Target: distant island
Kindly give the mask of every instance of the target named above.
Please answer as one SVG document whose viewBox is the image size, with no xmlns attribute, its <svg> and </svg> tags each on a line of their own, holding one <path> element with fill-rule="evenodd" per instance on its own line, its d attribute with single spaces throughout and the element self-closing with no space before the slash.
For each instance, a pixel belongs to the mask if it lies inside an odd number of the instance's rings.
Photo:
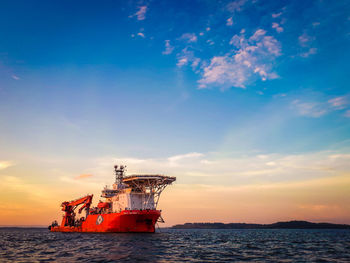
<svg viewBox="0 0 350 263">
<path fill-rule="evenodd" d="M 188 223 L 175 225 L 170 228 L 175 229 L 350 229 L 350 225 L 343 224 L 321 223 L 314 223 L 306 221 L 290 221 L 286 222 L 279 222 L 271 224 L 258 224 L 236 223 L 226 223 L 228 224 L 222 223 Z"/>
</svg>

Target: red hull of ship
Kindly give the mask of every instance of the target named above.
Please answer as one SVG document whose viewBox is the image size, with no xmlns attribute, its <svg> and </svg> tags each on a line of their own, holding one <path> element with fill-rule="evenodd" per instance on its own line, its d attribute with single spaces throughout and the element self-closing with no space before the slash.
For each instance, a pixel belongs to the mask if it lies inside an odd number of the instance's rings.
<svg viewBox="0 0 350 263">
<path fill-rule="evenodd" d="M 160 216 L 160 210 L 125 210 L 119 213 L 97 214 L 91 214 L 87 216 L 86 220 L 82 222 L 81 226 L 59 226 L 51 227 L 50 231 L 53 232 L 142 232 L 155 233 L 155 225 L 157 221 Z"/>
</svg>

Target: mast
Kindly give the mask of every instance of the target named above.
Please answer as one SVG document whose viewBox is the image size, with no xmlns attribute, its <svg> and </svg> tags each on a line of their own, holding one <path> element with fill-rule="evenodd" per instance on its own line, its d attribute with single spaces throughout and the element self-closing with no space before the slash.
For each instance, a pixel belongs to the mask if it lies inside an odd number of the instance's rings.
<svg viewBox="0 0 350 263">
<path fill-rule="evenodd" d="M 123 184 L 123 179 L 126 168 L 126 166 L 122 165 L 119 166 L 117 165 L 114 166 L 115 169 L 116 179 L 115 183 L 119 185 L 118 186 Z"/>
</svg>

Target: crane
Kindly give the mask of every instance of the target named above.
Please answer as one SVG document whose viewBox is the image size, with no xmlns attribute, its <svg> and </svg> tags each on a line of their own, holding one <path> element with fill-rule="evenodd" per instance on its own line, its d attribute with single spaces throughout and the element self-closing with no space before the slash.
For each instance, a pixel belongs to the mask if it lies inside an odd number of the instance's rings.
<svg viewBox="0 0 350 263">
<path fill-rule="evenodd" d="M 93 195 L 87 195 L 83 197 L 72 201 L 66 201 L 61 204 L 62 209 L 65 213 L 62 220 L 61 227 L 64 226 L 74 226 L 75 218 L 75 210 L 79 205 L 83 204 L 78 211 L 79 215 L 81 213 L 83 209 L 86 209 L 86 218 L 89 213 L 89 209 L 92 202 Z"/>
</svg>

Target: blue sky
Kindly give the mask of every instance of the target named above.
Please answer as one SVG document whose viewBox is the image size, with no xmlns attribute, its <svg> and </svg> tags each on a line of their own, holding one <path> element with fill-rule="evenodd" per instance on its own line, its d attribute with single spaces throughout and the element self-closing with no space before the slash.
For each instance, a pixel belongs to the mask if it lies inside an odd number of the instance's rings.
<svg viewBox="0 0 350 263">
<path fill-rule="evenodd" d="M 102 165 L 108 174 L 114 160 L 128 162 L 141 170 L 140 162 L 148 160 L 164 172 L 177 175 L 173 160 L 201 159 L 197 166 L 187 168 L 200 173 L 209 172 L 199 165 L 221 160 L 226 169 L 215 168 L 225 177 L 223 184 L 294 181 L 293 176 L 286 176 L 280 171 L 276 177 L 267 173 L 262 177 L 234 181 L 237 171 L 227 176 L 227 169 L 239 159 L 252 158 L 251 161 L 288 158 L 320 163 L 326 159 L 343 172 L 348 170 L 350 138 L 350 93 L 349 89 L 350 31 L 350 4 L 346 1 L 286 1 L 238 0 L 231 1 L 3 1 L 0 16 L 0 165 L 0 176 L 17 177 L 25 184 L 32 180 L 22 175 L 23 170 L 37 174 L 34 181 L 57 182 L 64 178 L 74 178 L 81 173 L 94 173 L 95 178 L 102 174 L 98 167 Z M 179 184 L 196 184 L 196 176 L 180 176 Z M 305 170 L 297 170 L 306 174 L 297 180 L 330 176 L 325 174 L 311 175 Z M 202 178 L 208 186 L 218 183 Z M 331 161 L 334 156 L 341 158 L 337 164 Z M 276 161 L 270 160 L 268 166 L 278 165 Z M 144 165 L 146 170 L 153 171 L 151 167 Z M 166 161 L 170 166 L 161 166 Z M 306 165 L 298 163 L 300 169 Z"/>
</svg>

